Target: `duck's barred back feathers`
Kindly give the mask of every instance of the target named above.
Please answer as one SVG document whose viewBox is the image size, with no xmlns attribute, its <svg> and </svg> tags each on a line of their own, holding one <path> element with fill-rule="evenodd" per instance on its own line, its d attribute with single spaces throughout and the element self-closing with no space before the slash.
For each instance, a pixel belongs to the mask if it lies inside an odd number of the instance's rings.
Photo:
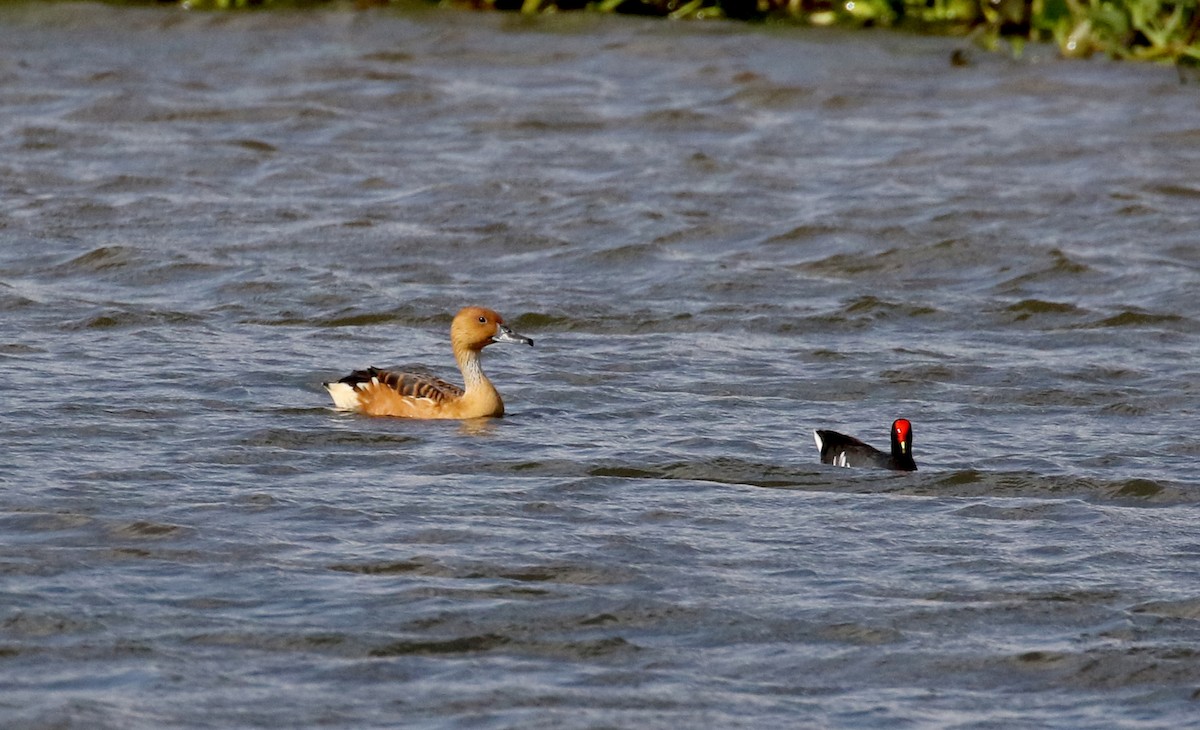
<svg viewBox="0 0 1200 730">
<path fill-rule="evenodd" d="M 413 398 L 424 398 L 440 403 L 460 397 L 465 393 L 461 387 L 435 377 L 420 374 L 395 372 L 370 367 L 364 370 L 355 371 L 338 381 L 357 388 L 362 384 L 369 384 L 375 381 L 392 389 L 401 395 Z"/>
</svg>

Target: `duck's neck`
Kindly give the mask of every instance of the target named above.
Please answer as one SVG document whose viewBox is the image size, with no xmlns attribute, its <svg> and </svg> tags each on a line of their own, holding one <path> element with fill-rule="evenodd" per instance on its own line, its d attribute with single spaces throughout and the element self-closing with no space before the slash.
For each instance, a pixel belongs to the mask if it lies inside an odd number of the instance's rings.
<svg viewBox="0 0 1200 730">
<path fill-rule="evenodd" d="M 468 393 L 495 391 L 494 387 L 482 370 L 480 357 L 481 351 L 468 348 L 455 348 L 455 357 L 464 380 L 464 390 Z"/>
<path fill-rule="evenodd" d="M 455 356 L 464 380 L 464 394 L 460 403 L 463 412 L 467 417 L 490 416 L 501 416 L 504 412 L 503 403 L 497 390 L 482 371 L 480 360 L 480 351 L 468 348 L 455 348 Z"/>
</svg>

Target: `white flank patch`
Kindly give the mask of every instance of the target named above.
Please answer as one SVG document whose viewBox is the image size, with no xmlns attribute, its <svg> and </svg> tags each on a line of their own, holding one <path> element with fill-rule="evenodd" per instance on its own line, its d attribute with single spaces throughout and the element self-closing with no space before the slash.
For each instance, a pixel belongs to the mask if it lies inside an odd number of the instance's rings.
<svg viewBox="0 0 1200 730">
<path fill-rule="evenodd" d="M 347 410 L 352 410 L 357 408 L 359 404 L 357 391 L 353 387 L 348 384 L 340 382 L 325 383 L 326 389 L 332 397 L 336 408 Z"/>
</svg>

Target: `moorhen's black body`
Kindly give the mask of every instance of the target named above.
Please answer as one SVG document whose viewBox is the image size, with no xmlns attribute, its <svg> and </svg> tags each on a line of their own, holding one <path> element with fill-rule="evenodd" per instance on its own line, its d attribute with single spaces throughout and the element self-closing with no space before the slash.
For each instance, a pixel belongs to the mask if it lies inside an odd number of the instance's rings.
<svg viewBox="0 0 1200 730">
<path fill-rule="evenodd" d="M 893 422 L 891 429 L 891 453 L 883 452 L 855 438 L 838 432 L 827 430 L 814 430 L 814 437 L 822 463 L 846 467 L 872 467 L 903 471 L 916 471 L 917 467 L 912 454 L 912 443 L 913 435 L 911 423 L 905 419 L 898 419 Z"/>
</svg>

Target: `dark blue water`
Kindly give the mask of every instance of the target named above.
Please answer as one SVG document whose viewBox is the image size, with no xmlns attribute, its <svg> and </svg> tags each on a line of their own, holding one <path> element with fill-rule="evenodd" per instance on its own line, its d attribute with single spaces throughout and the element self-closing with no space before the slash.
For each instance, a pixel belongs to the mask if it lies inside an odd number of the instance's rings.
<svg viewBox="0 0 1200 730">
<path fill-rule="evenodd" d="M 5 728 L 584 727 L 1181 727 L 1193 721 L 1200 692 L 1200 484 L 1196 477 L 1200 323 L 1200 93 L 1167 67 L 1059 60 L 1037 47 L 1019 61 L 971 50 L 967 68 L 949 63 L 959 39 L 570 15 L 532 18 L 415 8 L 220 14 L 68 3 L 0 6 L 0 399 L 0 722 Z M 372 419 L 335 412 L 319 383 L 364 366 L 420 366 L 455 380 L 446 328 L 463 304 L 493 306 L 536 348 L 488 348 L 484 366 L 506 399 L 507 418 L 468 424 Z M 884 447 L 889 422 L 912 419 L 919 472 L 901 475 L 820 466 L 810 430 L 833 427 Z"/>
</svg>

